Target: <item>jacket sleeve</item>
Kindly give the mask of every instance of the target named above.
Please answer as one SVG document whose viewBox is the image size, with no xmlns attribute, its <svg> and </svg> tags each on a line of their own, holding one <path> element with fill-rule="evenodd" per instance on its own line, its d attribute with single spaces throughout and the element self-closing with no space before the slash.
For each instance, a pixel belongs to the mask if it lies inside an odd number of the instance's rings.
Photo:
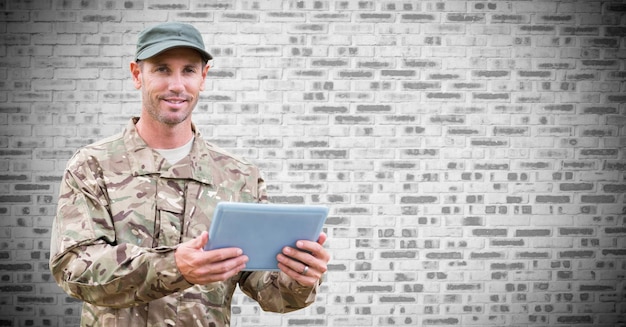
<svg viewBox="0 0 626 327">
<path fill-rule="evenodd" d="M 147 248 L 127 243 L 117 244 L 112 218 L 107 209 L 108 197 L 104 188 L 99 186 L 100 182 L 96 167 L 90 167 L 89 158 L 77 162 L 75 156 L 73 164 L 68 165 L 61 184 L 57 211 L 52 230 L 50 262 L 50 269 L 57 283 L 71 296 L 95 305 L 122 308 L 150 301 L 187 288 L 191 286 L 182 276 L 176 267 L 174 255 L 175 247 Z"/>
<path fill-rule="evenodd" d="M 314 302 L 318 291 L 319 285 L 315 287 L 307 287 L 301 285 L 282 272 L 264 272 L 257 271 L 253 272 L 244 272 L 239 282 L 240 288 L 242 292 L 258 302 L 260 306 L 264 311 L 280 313 L 285 313 L 301 309 L 310 305 Z"/>
</svg>

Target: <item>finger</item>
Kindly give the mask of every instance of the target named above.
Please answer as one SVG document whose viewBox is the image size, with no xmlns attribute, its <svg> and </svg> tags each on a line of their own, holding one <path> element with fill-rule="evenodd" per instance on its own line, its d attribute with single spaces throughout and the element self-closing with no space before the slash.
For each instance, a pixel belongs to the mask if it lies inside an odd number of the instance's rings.
<svg viewBox="0 0 626 327">
<path fill-rule="evenodd" d="M 317 242 L 305 240 L 300 240 L 296 242 L 296 247 L 301 250 L 306 251 L 313 253 L 318 252 L 321 248 L 322 250 L 322 245 Z"/>
<path fill-rule="evenodd" d="M 243 255 L 239 255 L 234 257 L 230 257 L 223 260 L 215 261 L 208 265 L 206 265 L 206 274 L 217 275 L 224 274 L 233 271 L 237 272 L 244 268 L 246 264 L 249 260 L 247 256 Z"/>
<path fill-rule="evenodd" d="M 244 264 L 240 264 L 242 265 L 237 266 L 222 273 L 220 273 L 210 274 L 206 276 L 207 282 L 220 281 L 224 281 L 234 276 L 242 271 L 247 266 Z"/>
<path fill-rule="evenodd" d="M 291 249 L 286 249 L 292 251 L 299 252 L 296 254 L 288 255 L 282 254 L 278 254 L 277 257 L 278 262 L 287 268 L 294 271 L 298 274 L 302 274 L 305 269 L 305 265 L 309 267 L 308 271 L 306 272 L 306 276 L 313 277 L 317 279 L 321 278 L 322 274 L 327 271 L 327 267 L 325 262 L 319 259 L 314 257 L 307 253 L 298 251 Z"/>
<path fill-rule="evenodd" d="M 319 242 L 315 242 L 305 241 L 301 240 L 301 241 L 296 242 L 296 247 L 300 250 L 295 252 L 302 252 L 298 254 L 294 253 L 294 255 L 299 255 L 298 260 L 302 260 L 305 258 L 301 257 L 306 254 L 309 254 L 326 262 L 330 261 L 330 255 Z M 324 241 L 323 236 L 319 237 Z M 284 253 L 288 255 L 288 253 Z"/>
<path fill-rule="evenodd" d="M 325 272 L 326 263 L 329 261 L 329 255 L 319 244 L 314 242 L 298 241 L 297 243 L 300 248 L 295 248 L 287 247 L 283 248 L 282 254 L 294 260 L 294 261 L 318 268 L 320 271 Z M 294 269 L 298 270 L 298 267 L 294 267 Z"/>
<path fill-rule="evenodd" d="M 212 282 L 225 280 L 235 275 L 245 268 L 248 258 L 247 256 L 241 254 L 241 249 L 235 248 L 230 248 L 207 251 L 199 252 L 197 250 L 189 248 L 179 248 L 176 253 L 177 265 L 183 276 L 188 281 L 195 284 L 204 284 Z"/>
<path fill-rule="evenodd" d="M 306 275 L 302 274 L 302 271 L 298 271 L 293 269 L 289 266 L 287 266 L 279 262 L 278 266 L 281 271 L 290 277 L 295 280 L 301 285 L 305 286 L 310 287 L 316 286 L 319 280 L 319 277 L 316 277 L 315 271 L 309 268 Z M 304 265 L 300 265 L 303 267 L 304 270 Z"/>
<path fill-rule="evenodd" d="M 248 261 L 248 257 L 242 255 L 243 253 L 241 249 L 237 248 L 226 248 L 207 251 L 191 247 L 180 247 L 177 251 L 180 255 L 180 261 L 185 263 L 191 268 L 197 270 L 201 270 L 205 273 L 212 273 L 216 272 L 220 273 L 227 270 L 220 266 L 232 267 L 244 264 Z M 227 260 L 236 260 L 228 264 Z"/>
<path fill-rule="evenodd" d="M 245 269 L 245 262 L 238 265 L 234 263 L 235 259 L 228 263 L 224 262 L 215 265 L 207 266 L 196 271 L 194 273 L 196 284 L 205 284 L 217 281 L 224 281 L 239 273 L 241 270 Z"/>
<path fill-rule="evenodd" d="M 233 248 L 224 248 L 206 251 L 202 253 L 205 259 L 206 258 L 207 263 L 217 263 L 236 258 L 243 256 L 243 249 L 231 247 Z M 244 257 L 247 258 L 247 256 Z"/>
</svg>

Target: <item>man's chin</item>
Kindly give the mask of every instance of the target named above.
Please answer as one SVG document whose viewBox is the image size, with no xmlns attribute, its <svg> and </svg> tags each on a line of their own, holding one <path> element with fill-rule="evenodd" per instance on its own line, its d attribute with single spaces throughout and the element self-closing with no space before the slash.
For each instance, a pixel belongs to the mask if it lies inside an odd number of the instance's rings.
<svg viewBox="0 0 626 327">
<path fill-rule="evenodd" d="M 160 122 L 166 125 L 173 126 L 177 125 L 186 121 L 189 116 L 190 115 L 160 115 L 159 118 L 159 122 Z"/>
</svg>

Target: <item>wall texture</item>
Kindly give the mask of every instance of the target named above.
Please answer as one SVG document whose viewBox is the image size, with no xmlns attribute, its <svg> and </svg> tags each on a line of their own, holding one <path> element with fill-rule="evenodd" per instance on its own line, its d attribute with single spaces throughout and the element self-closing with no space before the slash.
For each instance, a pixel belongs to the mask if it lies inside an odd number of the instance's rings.
<svg viewBox="0 0 626 327">
<path fill-rule="evenodd" d="M 133 89 L 128 71 L 138 31 L 154 23 L 174 20 L 195 23 L 215 57 L 195 119 L 205 137 L 258 163 L 267 175 L 273 202 L 326 204 L 332 209 L 326 226 L 333 262 L 316 305 L 289 315 L 266 314 L 239 293 L 233 309 L 233 326 L 626 326 L 626 3 L 619 1 L 423 1 L 137 0 L 119 1 L 73 0 L 0 0 L 0 326 L 76 326 L 81 304 L 64 295 L 48 272 L 49 238 L 60 178 L 66 161 L 78 147 L 120 130 L 131 116 L 139 113 L 139 93 Z"/>
</svg>

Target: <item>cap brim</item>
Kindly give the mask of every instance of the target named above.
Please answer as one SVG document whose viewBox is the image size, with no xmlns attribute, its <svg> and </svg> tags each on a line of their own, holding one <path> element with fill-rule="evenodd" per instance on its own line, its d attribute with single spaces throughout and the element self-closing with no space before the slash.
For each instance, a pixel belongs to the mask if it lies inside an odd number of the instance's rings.
<svg viewBox="0 0 626 327">
<path fill-rule="evenodd" d="M 175 41 L 168 42 L 162 42 L 145 48 L 140 52 L 136 55 L 136 60 L 144 60 L 150 58 L 170 49 L 180 47 L 184 47 L 193 49 L 199 52 L 205 62 L 209 60 L 213 59 L 212 55 L 205 50 L 187 42 Z"/>
</svg>

